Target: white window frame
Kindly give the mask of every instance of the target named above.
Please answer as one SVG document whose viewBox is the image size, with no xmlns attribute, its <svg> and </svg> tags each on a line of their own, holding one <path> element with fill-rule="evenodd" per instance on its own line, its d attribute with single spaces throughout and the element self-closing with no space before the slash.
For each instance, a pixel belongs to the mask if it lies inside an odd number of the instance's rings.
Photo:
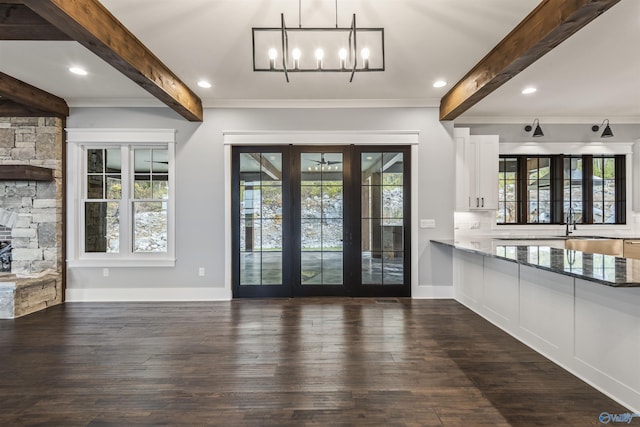
<svg viewBox="0 0 640 427">
<path fill-rule="evenodd" d="M 67 128 L 67 223 L 68 267 L 175 267 L 175 129 L 91 129 Z M 120 251 L 116 253 L 89 253 L 84 251 L 85 234 L 84 219 L 84 204 L 87 172 L 86 167 L 86 154 L 89 149 L 113 149 L 120 148 L 122 153 L 122 197 L 121 204 L 124 208 L 120 217 Z M 133 198 L 131 191 L 134 179 L 133 162 L 133 151 L 140 148 L 168 150 L 168 182 L 169 188 L 167 204 L 167 251 L 154 253 L 142 252 L 133 252 L 133 226 L 132 222 Z"/>
</svg>

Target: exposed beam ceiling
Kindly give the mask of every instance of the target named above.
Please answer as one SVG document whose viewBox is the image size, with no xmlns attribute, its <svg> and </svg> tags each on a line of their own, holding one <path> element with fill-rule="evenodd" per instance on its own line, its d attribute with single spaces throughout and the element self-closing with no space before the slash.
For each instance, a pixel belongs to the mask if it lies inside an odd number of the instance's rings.
<svg viewBox="0 0 640 427">
<path fill-rule="evenodd" d="M 202 104 L 200 98 L 194 93 L 141 42 L 118 21 L 102 4 L 95 0 L 78 0 L 74 1 L 56 0 L 25 0 L 24 4 L 121 72 L 189 121 L 203 121 Z"/>
<path fill-rule="evenodd" d="M 97 0 L 26 0 L 22 1 L 0 0 L 1 11 L 5 10 L 5 26 L 0 25 L 0 39 L 15 40 L 61 40 L 55 34 L 55 28 L 61 31 L 66 40 L 75 40 L 146 90 L 186 119 L 192 121 L 203 121 L 202 103 L 199 97 L 190 89 L 141 42 L 130 32 Z M 35 19 L 33 14 L 26 13 L 23 4 L 52 25 L 54 29 Z M 39 28 L 44 32 L 40 35 L 35 34 Z M 32 29 L 30 21 L 37 23 Z"/>
<path fill-rule="evenodd" d="M 30 112 L 34 113 L 41 112 L 43 116 L 49 116 L 53 115 L 59 117 L 64 118 L 69 115 L 69 108 L 64 99 L 51 94 L 19 80 L 0 72 L 0 111 L 15 114 L 2 114 L 0 115 L 12 116 L 17 115 L 21 112 L 27 113 Z M 22 104 L 16 105 L 12 103 Z"/>
<path fill-rule="evenodd" d="M 5 2 L 8 0 L 0 0 L 0 40 L 36 40 L 61 41 L 72 40 L 64 33 L 34 12 L 26 6 L 22 4 L 9 4 Z"/>
<path fill-rule="evenodd" d="M 8 100 L 0 98 L 0 117 L 60 117 L 60 114 L 55 114 L 51 112 L 44 111 L 33 108 Z"/>
<path fill-rule="evenodd" d="M 442 98 L 440 106 L 440 120 L 454 120 L 506 82 L 593 20 L 621 0 L 543 0 L 534 10 L 478 63 Z"/>
</svg>

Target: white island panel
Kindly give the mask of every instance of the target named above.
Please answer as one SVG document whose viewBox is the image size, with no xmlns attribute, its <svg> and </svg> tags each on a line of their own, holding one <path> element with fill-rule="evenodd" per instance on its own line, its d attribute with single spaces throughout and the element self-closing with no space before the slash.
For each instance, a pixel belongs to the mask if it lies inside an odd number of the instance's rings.
<svg viewBox="0 0 640 427">
<path fill-rule="evenodd" d="M 454 295 L 456 299 L 475 311 L 478 311 L 481 307 L 483 289 L 484 256 L 461 251 L 454 251 L 453 257 L 454 279 Z"/>
<path fill-rule="evenodd" d="M 484 266 L 483 294 L 482 298 L 483 304 L 483 311 L 486 317 L 495 324 L 506 330 L 512 331 L 517 325 L 518 321 L 518 300 L 519 292 L 518 273 L 519 265 L 516 263 L 506 262 L 493 258 L 485 257 Z"/>
<path fill-rule="evenodd" d="M 572 277 L 562 275 L 527 266 L 521 265 L 520 272 L 519 320 L 518 336 L 530 346 L 543 353 L 556 359 L 561 363 L 565 363 L 573 356 L 573 344 L 574 310 L 573 303 L 574 281 Z"/>
<path fill-rule="evenodd" d="M 608 390 L 628 405 L 640 401 L 640 288 L 610 288 L 582 280 L 576 278 L 575 321 L 575 349 L 576 369 L 585 374 L 591 373 L 589 379 L 601 389 Z"/>
</svg>

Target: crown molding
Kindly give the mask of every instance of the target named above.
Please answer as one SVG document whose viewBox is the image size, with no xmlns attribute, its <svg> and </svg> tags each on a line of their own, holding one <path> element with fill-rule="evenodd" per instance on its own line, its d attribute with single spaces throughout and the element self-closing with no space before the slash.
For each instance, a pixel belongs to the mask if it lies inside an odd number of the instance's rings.
<svg viewBox="0 0 640 427">
<path fill-rule="evenodd" d="M 605 119 L 609 119 L 611 124 L 640 124 L 640 116 L 547 116 L 535 116 L 468 116 L 459 118 L 455 120 L 455 125 L 478 124 L 530 124 L 536 117 L 539 121 L 542 125 L 550 124 L 599 124 Z"/>
<path fill-rule="evenodd" d="M 203 108 L 438 108 L 440 100 L 436 98 L 392 99 L 220 99 L 208 98 L 203 100 Z M 163 103 L 154 98 L 104 98 L 82 99 L 67 99 L 69 106 L 73 108 L 96 107 L 110 108 L 124 107 L 135 107 L 139 108 L 154 107 L 166 107 Z"/>
</svg>

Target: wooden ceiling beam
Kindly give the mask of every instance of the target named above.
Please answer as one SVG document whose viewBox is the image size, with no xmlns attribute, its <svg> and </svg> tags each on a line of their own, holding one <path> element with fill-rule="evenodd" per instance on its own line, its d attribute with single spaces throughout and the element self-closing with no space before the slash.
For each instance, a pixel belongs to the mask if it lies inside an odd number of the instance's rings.
<svg viewBox="0 0 640 427">
<path fill-rule="evenodd" d="M 11 101 L 7 99 L 0 98 L 0 117 L 58 117 L 59 115 L 53 113 L 33 108 Z"/>
<path fill-rule="evenodd" d="M 460 80 L 441 100 L 440 109 L 440 120 L 454 120 L 470 108 L 555 47 L 621 0 L 543 0 L 534 10 Z"/>
<path fill-rule="evenodd" d="M 20 108 L 24 111 L 40 112 L 44 116 L 53 116 L 65 118 L 69 115 L 69 108 L 64 99 L 56 96 L 1 72 L 0 73 L 0 100 L 5 104 L 5 108 L 11 108 L 15 111 L 20 111 Z M 22 107 L 17 106 L 7 102 L 8 101 L 22 105 Z"/>
<path fill-rule="evenodd" d="M 203 121 L 202 102 L 198 96 L 190 89 L 139 40 L 97 0 L 24 0 L 23 3 L 29 8 L 111 65 L 189 121 Z"/>
<path fill-rule="evenodd" d="M 23 4 L 11 3 L 6 3 L 8 0 L 0 0 L 0 40 L 27 40 L 68 41 L 72 39 L 64 33 L 34 12 L 29 8 Z"/>
</svg>

